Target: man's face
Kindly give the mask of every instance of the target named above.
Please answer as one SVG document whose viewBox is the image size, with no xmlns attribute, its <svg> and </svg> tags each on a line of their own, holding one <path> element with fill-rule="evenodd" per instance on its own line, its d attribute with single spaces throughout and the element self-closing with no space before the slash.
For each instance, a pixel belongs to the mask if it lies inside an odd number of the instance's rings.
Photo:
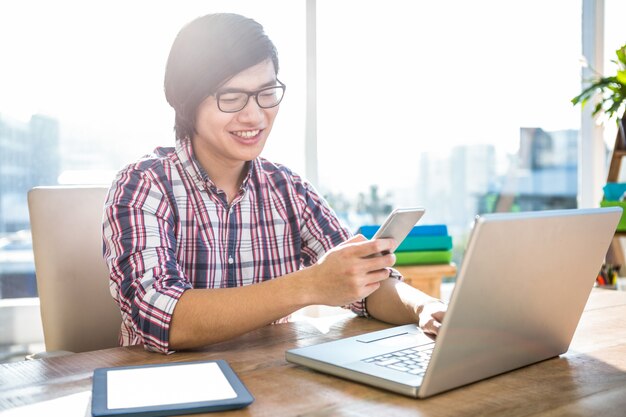
<svg viewBox="0 0 626 417">
<path fill-rule="evenodd" d="M 273 125 L 274 120 L 278 112 L 279 106 L 268 108 L 261 108 L 253 96 L 249 97 L 248 101 L 244 108 L 236 112 L 230 113 L 224 112 L 218 108 L 217 95 L 222 94 L 220 101 L 224 110 L 228 108 L 231 91 L 251 92 L 257 91 L 265 87 L 278 85 L 273 63 L 268 60 L 249 68 L 239 73 L 219 88 L 217 94 L 206 98 L 198 107 L 195 127 L 197 132 L 192 139 L 195 152 L 202 155 L 209 155 L 212 159 L 217 158 L 224 162 L 231 162 L 238 163 L 252 160 L 259 156 L 264 146 Z"/>
</svg>

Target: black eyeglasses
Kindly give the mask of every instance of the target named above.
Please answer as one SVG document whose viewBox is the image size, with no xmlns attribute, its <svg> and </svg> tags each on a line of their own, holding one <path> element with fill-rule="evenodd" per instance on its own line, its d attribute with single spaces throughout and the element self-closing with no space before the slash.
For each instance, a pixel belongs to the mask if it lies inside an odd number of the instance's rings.
<svg viewBox="0 0 626 417">
<path fill-rule="evenodd" d="M 215 95 L 218 107 L 222 112 L 229 113 L 233 113 L 243 110 L 248 103 L 249 98 L 253 96 L 259 107 L 265 109 L 277 106 L 283 98 L 286 87 L 281 81 L 276 80 L 280 85 L 263 88 L 259 90 L 250 92 L 234 90 L 230 91 L 219 92 Z"/>
</svg>

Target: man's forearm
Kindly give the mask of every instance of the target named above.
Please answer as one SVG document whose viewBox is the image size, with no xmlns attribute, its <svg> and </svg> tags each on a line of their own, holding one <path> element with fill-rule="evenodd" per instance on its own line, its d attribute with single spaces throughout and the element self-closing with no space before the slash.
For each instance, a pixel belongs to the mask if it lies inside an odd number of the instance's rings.
<svg viewBox="0 0 626 417">
<path fill-rule="evenodd" d="M 382 321 L 394 324 L 398 324 L 419 323 L 419 313 L 420 315 L 423 305 L 438 300 L 394 278 L 390 278 L 380 283 L 380 288 L 366 298 L 366 303 L 367 311 L 373 317 Z"/>
<path fill-rule="evenodd" d="M 281 278 L 243 287 L 212 289 L 189 289 L 182 295 L 175 308 L 170 326 L 169 346 L 171 350 L 189 349 L 199 347 L 233 338 L 282 318 L 307 305 L 307 293 L 300 285 L 301 281 L 297 275 L 303 273 L 300 271 Z"/>
</svg>

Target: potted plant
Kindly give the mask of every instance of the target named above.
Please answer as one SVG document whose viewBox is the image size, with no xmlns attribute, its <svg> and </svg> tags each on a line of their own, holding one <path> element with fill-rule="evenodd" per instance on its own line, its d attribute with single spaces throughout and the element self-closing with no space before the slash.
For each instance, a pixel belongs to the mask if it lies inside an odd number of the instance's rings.
<svg viewBox="0 0 626 417">
<path fill-rule="evenodd" d="M 598 98 L 591 115 L 595 117 L 604 115 L 603 122 L 613 119 L 617 122 L 618 128 L 613 158 L 609 170 L 609 179 L 617 177 L 622 156 L 614 154 L 619 148 L 622 153 L 626 148 L 626 138 L 624 126 L 625 119 L 624 114 L 626 107 L 626 44 L 615 51 L 617 59 L 610 61 L 617 65 L 617 72 L 611 76 L 603 76 L 590 68 L 596 75 L 589 80 L 589 85 L 578 95 L 570 101 L 575 105 L 579 104 L 583 106 L 590 100 Z M 626 204 L 623 200 L 625 183 L 607 183 L 604 188 L 604 197 L 600 204 L 602 206 L 619 206 L 626 208 Z M 617 230 L 621 232 L 626 232 L 626 209 L 618 225 Z M 608 252 L 622 251 L 619 245 Z M 621 259 L 613 254 L 610 258 Z M 616 196 L 609 196 L 617 191 Z"/>
<path fill-rule="evenodd" d="M 590 69 L 597 74 L 591 79 L 587 81 L 591 83 L 578 95 L 570 100 L 575 105 L 579 104 L 584 107 L 587 102 L 597 97 L 598 99 L 592 112 L 592 116 L 605 115 L 607 120 L 613 119 L 617 122 L 622 142 L 625 140 L 623 121 L 626 104 L 626 44 L 616 50 L 617 59 L 610 61 L 616 64 L 618 68 L 616 74 L 611 76 L 603 76 L 591 68 Z"/>
</svg>

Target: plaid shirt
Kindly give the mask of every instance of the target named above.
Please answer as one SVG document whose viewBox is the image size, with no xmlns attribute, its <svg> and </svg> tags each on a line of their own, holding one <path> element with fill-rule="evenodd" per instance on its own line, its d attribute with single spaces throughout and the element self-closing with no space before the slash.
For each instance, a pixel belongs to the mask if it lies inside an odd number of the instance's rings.
<svg viewBox="0 0 626 417">
<path fill-rule="evenodd" d="M 169 352 L 169 328 L 175 305 L 185 290 L 192 288 L 218 288 L 250 285 L 288 274 L 313 264 L 327 251 L 350 237 L 350 232 L 342 226 L 332 210 L 308 183 L 285 167 L 260 158 L 251 161 L 249 172 L 230 207 L 223 191 L 217 189 L 194 157 L 190 141 L 177 142 L 177 148 L 157 148 L 154 152 L 120 171 L 109 192 L 105 203 L 103 227 L 104 256 L 110 271 L 110 290 L 121 310 L 123 318 L 120 339 L 122 345 L 143 344 L 148 350 Z M 366 315 L 364 301 L 349 306 L 356 314 Z"/>
</svg>

